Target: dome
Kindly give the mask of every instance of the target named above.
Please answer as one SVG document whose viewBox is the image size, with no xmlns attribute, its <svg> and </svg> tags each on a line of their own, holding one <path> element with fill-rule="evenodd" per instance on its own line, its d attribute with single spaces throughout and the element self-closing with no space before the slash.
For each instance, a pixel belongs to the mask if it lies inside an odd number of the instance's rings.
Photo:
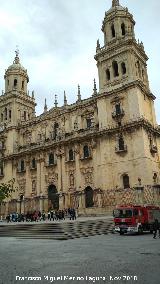
<svg viewBox="0 0 160 284">
<path fill-rule="evenodd" d="M 123 7 L 119 5 L 117 6 L 112 7 L 106 12 L 106 16 L 107 15 L 111 13 L 116 10 L 117 11 L 126 11 L 126 8 Z"/>
<path fill-rule="evenodd" d="M 14 63 L 8 67 L 8 71 L 9 70 L 22 69 L 23 71 L 27 71 L 26 70 L 20 63 Z"/>
<path fill-rule="evenodd" d="M 26 72 L 27 71 L 20 63 L 19 55 L 19 51 L 15 50 L 17 51 L 15 51 L 16 55 L 12 65 L 9 66 L 7 70 L 19 70 L 20 69 Z"/>
</svg>

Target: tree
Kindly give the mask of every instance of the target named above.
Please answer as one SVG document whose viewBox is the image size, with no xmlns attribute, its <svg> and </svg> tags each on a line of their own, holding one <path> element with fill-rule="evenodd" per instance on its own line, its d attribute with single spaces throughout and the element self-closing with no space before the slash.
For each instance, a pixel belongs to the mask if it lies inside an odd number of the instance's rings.
<svg viewBox="0 0 160 284">
<path fill-rule="evenodd" d="M 7 198 L 12 196 L 10 195 L 18 189 L 14 188 L 15 179 L 14 178 L 10 180 L 6 183 L 1 183 L 0 186 L 0 204 Z"/>
</svg>

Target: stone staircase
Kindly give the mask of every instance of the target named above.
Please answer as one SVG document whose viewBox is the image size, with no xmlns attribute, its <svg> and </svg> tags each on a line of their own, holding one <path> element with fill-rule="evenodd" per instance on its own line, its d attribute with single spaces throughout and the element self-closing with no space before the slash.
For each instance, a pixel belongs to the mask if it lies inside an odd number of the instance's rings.
<svg viewBox="0 0 160 284">
<path fill-rule="evenodd" d="M 47 223 L 28 223 L 12 224 L 0 225 L 0 237 L 15 237 L 25 239 L 46 239 L 65 240 L 93 236 L 98 235 L 107 234 L 113 231 L 114 224 L 112 219 L 108 219 L 96 220 L 92 220 L 82 221 L 78 221 Z"/>
</svg>

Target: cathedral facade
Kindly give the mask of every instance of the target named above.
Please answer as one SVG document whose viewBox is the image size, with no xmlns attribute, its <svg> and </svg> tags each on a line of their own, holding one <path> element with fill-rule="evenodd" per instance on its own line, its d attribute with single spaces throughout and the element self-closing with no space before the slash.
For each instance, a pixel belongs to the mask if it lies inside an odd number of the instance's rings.
<svg viewBox="0 0 160 284">
<path fill-rule="evenodd" d="M 81 100 L 81 89 L 78 85 L 77 101 L 69 106 L 64 92 L 64 105 L 59 107 L 55 97 L 55 106 L 48 110 L 45 102 L 44 111 L 40 116 L 35 116 L 35 104 L 34 92 L 30 95 L 27 90 L 29 79 L 26 69 L 21 65 L 18 52 L 17 52 L 13 63 L 5 72 L 5 91 L 0 97 L 0 183 L 7 182 L 13 178 L 15 179 L 15 186 L 19 189 L 13 194 L 11 199 L 4 202 L 1 206 L 1 216 L 11 212 L 26 213 L 30 211 L 38 210 L 47 212 L 50 208 L 59 209 L 73 207 L 77 209 L 80 214 L 102 214 L 110 211 L 118 204 L 151 204 L 160 205 L 160 127 L 156 121 L 154 105 L 155 96 L 150 92 L 146 63 L 148 59 L 144 49 L 143 43 L 136 40 L 134 30 L 135 22 L 132 15 L 127 8 L 122 7 L 118 0 L 113 0 L 111 9 L 105 13 L 102 28 L 104 36 L 104 43 L 102 47 L 97 40 L 95 59 L 97 63 L 99 82 L 99 91 L 97 89 L 95 80 L 93 92 L 89 98 Z"/>
</svg>

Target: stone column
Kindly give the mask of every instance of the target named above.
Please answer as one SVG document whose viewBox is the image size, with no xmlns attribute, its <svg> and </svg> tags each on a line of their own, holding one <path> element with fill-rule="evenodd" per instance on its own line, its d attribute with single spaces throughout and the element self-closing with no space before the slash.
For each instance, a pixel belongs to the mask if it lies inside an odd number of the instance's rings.
<svg viewBox="0 0 160 284">
<path fill-rule="evenodd" d="M 60 210 L 64 209 L 64 196 L 65 195 L 61 194 L 59 196 L 59 208 Z"/>
<path fill-rule="evenodd" d="M 31 196 L 32 190 L 32 184 L 30 176 L 30 162 L 28 161 L 26 161 L 26 182 L 27 180 L 26 185 L 26 190 L 25 195 L 26 197 Z"/>
<path fill-rule="evenodd" d="M 61 182 L 62 184 L 62 180 L 61 165 L 61 158 L 59 155 L 57 158 L 58 175 L 58 192 L 60 192 L 62 188 L 61 186 L 62 186 Z"/>
<path fill-rule="evenodd" d="M 39 200 L 40 202 L 40 212 L 43 212 L 44 210 L 44 197 L 42 196 L 41 195 Z"/>
<path fill-rule="evenodd" d="M 41 166 L 39 158 L 37 161 L 37 196 L 41 195 L 40 194 L 41 186 Z"/>
<path fill-rule="evenodd" d="M 42 194 L 43 195 L 45 191 L 45 162 L 43 158 L 41 161 L 40 167 L 41 167 L 40 173 L 41 171 L 41 179 L 40 190 L 40 194 Z"/>
<path fill-rule="evenodd" d="M 79 209 L 81 209 L 85 208 L 85 195 L 82 191 L 82 193 L 79 198 Z"/>
<path fill-rule="evenodd" d="M 66 181 L 66 173 L 65 160 L 65 156 L 63 153 L 61 160 L 61 174 L 62 174 L 61 178 L 62 182 L 62 186 L 61 187 L 62 191 L 66 192 L 67 191 L 66 184 L 67 184 Z"/>
<path fill-rule="evenodd" d="M 69 208 L 69 194 L 67 192 L 65 195 L 65 199 L 64 206 L 65 208 Z"/>
<path fill-rule="evenodd" d="M 79 151 L 80 151 L 78 144 L 75 148 L 75 159 L 76 175 L 75 179 L 76 183 L 76 189 L 78 190 L 81 185 L 81 179 L 80 164 L 80 155 Z"/>
<path fill-rule="evenodd" d="M 21 214 L 20 213 L 20 202 L 22 201 L 18 200 L 17 201 L 17 213 Z"/>
<path fill-rule="evenodd" d="M 46 197 L 45 196 L 43 201 L 44 207 L 44 212 L 47 213 L 48 211 L 48 198 Z"/>
<path fill-rule="evenodd" d="M 25 206 L 24 201 L 25 203 L 24 198 L 21 202 L 21 214 L 24 214 L 25 212 Z"/>
</svg>

